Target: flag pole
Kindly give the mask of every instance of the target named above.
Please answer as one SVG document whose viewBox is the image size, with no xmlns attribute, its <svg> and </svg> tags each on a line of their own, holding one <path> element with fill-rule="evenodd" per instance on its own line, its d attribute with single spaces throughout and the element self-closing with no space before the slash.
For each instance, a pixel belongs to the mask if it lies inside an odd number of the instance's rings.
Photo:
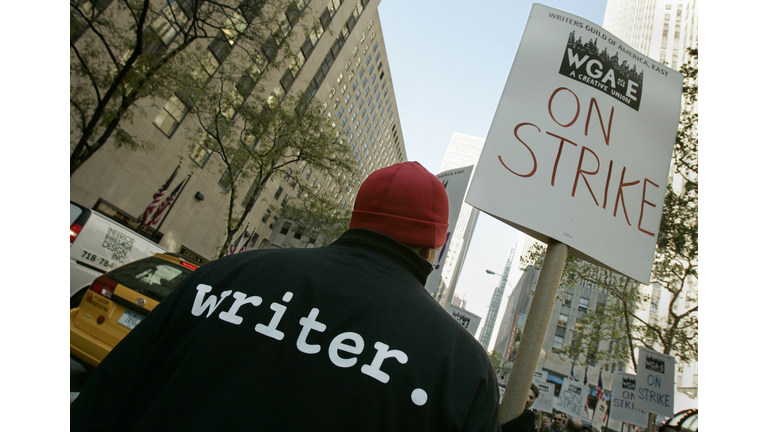
<svg viewBox="0 0 768 432">
<path fill-rule="evenodd" d="M 520 416 L 523 412 L 529 389 L 536 369 L 549 321 L 554 305 L 568 252 L 568 246 L 550 238 L 543 262 L 540 275 L 523 332 L 515 361 L 509 374 L 510 378 L 500 408 L 500 420 L 502 424 L 510 421 Z"/>
<path fill-rule="evenodd" d="M 161 221 L 155 229 L 152 235 L 152 239 L 154 240 L 156 234 L 159 230 L 162 225 L 181 195 L 193 173 L 190 173 L 179 191 L 179 192 L 166 213 Z"/>
</svg>

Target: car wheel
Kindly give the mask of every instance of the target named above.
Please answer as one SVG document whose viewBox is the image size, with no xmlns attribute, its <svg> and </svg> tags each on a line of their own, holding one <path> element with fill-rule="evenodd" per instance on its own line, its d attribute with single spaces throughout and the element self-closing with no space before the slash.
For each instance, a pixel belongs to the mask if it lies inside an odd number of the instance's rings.
<svg viewBox="0 0 768 432">
<path fill-rule="evenodd" d="M 84 295 L 88 288 L 84 288 L 74 294 L 70 297 L 70 309 L 72 309 L 78 307 Z"/>
</svg>

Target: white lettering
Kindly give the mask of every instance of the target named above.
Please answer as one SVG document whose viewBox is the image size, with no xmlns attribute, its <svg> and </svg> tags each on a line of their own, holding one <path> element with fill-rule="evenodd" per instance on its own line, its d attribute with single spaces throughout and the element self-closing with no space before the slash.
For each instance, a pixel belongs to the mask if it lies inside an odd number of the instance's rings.
<svg viewBox="0 0 768 432">
<path fill-rule="evenodd" d="M 197 287 L 197 292 L 191 311 L 194 316 L 200 316 L 208 308 L 207 319 L 221 303 L 232 291 L 228 290 L 221 293 L 221 298 L 217 303 L 217 296 L 212 295 L 203 302 L 206 293 L 210 292 L 212 289 L 211 285 L 199 284 Z"/>
<path fill-rule="evenodd" d="M 299 322 L 303 327 L 297 340 L 297 348 L 301 351 L 308 354 L 314 354 L 319 352 L 321 348 L 320 345 L 307 343 L 307 338 L 311 330 L 315 330 L 321 332 L 325 331 L 326 325 L 316 321 L 316 319 L 319 313 L 319 309 L 313 307 L 307 317 L 301 318 Z"/>
<path fill-rule="evenodd" d="M 588 62 L 586 71 L 589 76 L 593 78 L 598 79 L 602 76 L 602 64 L 598 59 L 593 59 Z"/>
<path fill-rule="evenodd" d="M 228 311 L 219 313 L 219 318 L 224 321 L 237 325 L 241 324 L 243 318 L 237 315 L 237 312 L 240 307 L 245 304 L 251 304 L 254 306 L 258 306 L 262 303 L 262 299 L 257 296 L 247 297 L 247 295 L 241 292 L 236 292 L 232 295 L 235 300 Z"/>
<path fill-rule="evenodd" d="M 636 101 L 637 99 L 635 95 L 637 91 L 637 86 L 638 84 L 631 80 L 628 80 L 627 85 L 627 87 L 626 96 Z"/>
<path fill-rule="evenodd" d="M 586 56 L 585 56 L 581 59 L 578 58 L 578 55 L 573 53 L 571 48 L 568 48 L 568 57 L 570 66 L 576 66 L 576 68 L 580 68 L 585 61 L 590 57 Z"/>
<path fill-rule="evenodd" d="M 329 349 L 329 357 L 334 364 L 339 367 L 347 368 L 355 365 L 357 361 L 356 357 L 346 359 L 339 356 L 338 351 L 343 351 L 352 354 L 358 355 L 364 350 L 364 340 L 359 334 L 352 332 L 346 332 L 338 335 L 332 340 Z M 346 340 L 354 342 L 353 347 L 342 342 Z"/>
<path fill-rule="evenodd" d="M 607 83 L 605 82 L 610 81 L 612 89 L 616 87 L 614 70 L 610 68 L 601 81 L 603 83 Z"/>
<path fill-rule="evenodd" d="M 373 360 L 370 365 L 363 365 L 361 369 L 362 372 L 378 380 L 383 383 L 387 383 L 389 380 L 389 375 L 382 371 L 380 369 L 384 360 L 391 357 L 395 358 L 399 363 L 404 364 L 407 362 L 408 358 L 404 352 L 397 350 L 389 351 L 389 346 L 381 342 L 376 342 L 373 347 L 377 349 L 377 352 Z"/>
<path fill-rule="evenodd" d="M 268 327 L 258 323 L 255 327 L 256 331 L 277 340 L 282 340 L 284 336 L 284 333 L 278 330 L 277 327 L 287 308 L 285 306 L 275 302 L 270 305 L 270 307 L 275 313 L 270 322 Z M 290 301 L 293 295 L 291 292 L 286 292 L 283 297 L 283 301 L 287 303 Z"/>
</svg>

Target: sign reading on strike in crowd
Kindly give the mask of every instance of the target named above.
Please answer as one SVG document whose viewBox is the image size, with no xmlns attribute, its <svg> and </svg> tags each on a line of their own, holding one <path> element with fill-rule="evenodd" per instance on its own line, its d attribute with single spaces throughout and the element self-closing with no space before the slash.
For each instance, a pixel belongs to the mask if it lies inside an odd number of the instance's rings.
<svg viewBox="0 0 768 432">
<path fill-rule="evenodd" d="M 538 386 L 540 393 L 532 405 L 531 409 L 536 409 L 547 413 L 551 413 L 555 403 L 556 398 L 555 395 L 555 384 L 535 380 L 532 382 Z"/>
<path fill-rule="evenodd" d="M 458 307 L 450 303 L 448 303 L 444 309 L 458 322 L 474 336 L 482 318 L 481 317 L 466 310 Z"/>
<path fill-rule="evenodd" d="M 598 399 L 595 407 L 591 421 L 592 425 L 598 429 L 598 430 L 602 430 L 602 428 L 607 422 L 607 418 L 608 404 L 606 401 Z"/>
<path fill-rule="evenodd" d="M 609 423 L 614 420 L 620 422 L 625 422 L 644 427 L 647 425 L 647 413 L 638 407 L 637 400 L 638 376 L 618 372 L 614 372 L 614 376 L 611 397 L 611 406 L 609 412 Z"/>
<path fill-rule="evenodd" d="M 683 79 L 681 74 L 643 55 L 600 27 L 580 17 L 534 3 L 468 192 L 466 202 L 545 243 L 553 239 L 568 246 L 572 255 L 621 273 L 644 283 L 649 283 L 671 159 L 679 119 Z"/>
<path fill-rule="evenodd" d="M 443 269 L 454 231 L 455 231 L 462 204 L 464 203 L 464 199 L 472 172 L 474 166 L 467 166 L 467 167 L 448 170 L 438 174 L 436 177 L 442 182 L 448 196 L 450 208 L 449 215 L 449 225 L 446 237 L 446 241 L 442 248 L 439 250 L 437 259 L 433 266 L 434 270 L 430 274 L 425 285 L 427 291 L 434 294 L 439 288 Z M 447 299 L 447 303 L 450 303 L 451 299 Z"/>
<path fill-rule="evenodd" d="M 588 387 L 578 382 L 566 379 L 562 384 L 557 402 L 554 408 L 559 411 L 565 412 L 570 417 L 574 417 L 581 418 L 584 413 L 585 402 L 588 396 Z"/>
<path fill-rule="evenodd" d="M 658 353 L 644 347 L 640 347 L 638 357 L 637 394 L 636 405 L 642 410 L 671 418 L 674 414 L 674 392 L 675 360 L 673 356 Z"/>
</svg>

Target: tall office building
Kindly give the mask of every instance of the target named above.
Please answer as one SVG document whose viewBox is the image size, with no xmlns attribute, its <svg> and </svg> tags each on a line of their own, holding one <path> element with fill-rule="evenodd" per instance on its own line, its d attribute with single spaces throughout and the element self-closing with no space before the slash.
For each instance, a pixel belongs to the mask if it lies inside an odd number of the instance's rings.
<svg viewBox="0 0 768 432">
<path fill-rule="evenodd" d="M 558 393 L 563 381 L 569 377 L 572 363 L 552 351 L 573 344 L 574 338 L 573 330 L 577 325 L 578 317 L 587 312 L 607 303 L 609 299 L 608 294 L 583 280 L 572 286 L 561 287 L 559 296 L 556 300 L 549 320 L 542 348 L 542 354 L 539 361 L 543 371 L 547 372 L 549 382 L 554 383 Z M 540 271 L 529 265 L 522 272 L 506 302 L 503 315 L 500 321 L 493 350 L 502 354 L 502 363 L 509 367 L 514 359 L 539 278 Z M 602 377 L 604 386 L 610 391 L 614 370 L 623 371 L 623 365 L 602 365 L 592 361 L 588 375 L 588 382 L 592 387 L 590 392 L 594 396 L 599 370 L 603 371 Z M 519 233 L 513 256 L 510 256 L 510 263 L 514 262 L 518 267 L 521 258 L 527 255 L 534 244 L 545 245 L 537 240 L 523 233 Z M 580 366 L 573 369 L 578 381 L 583 381 L 585 366 Z M 612 346 L 608 341 L 599 342 L 599 350 L 608 350 Z"/>
<path fill-rule="evenodd" d="M 696 0 L 607 0 L 603 27 L 644 54 L 675 69 L 690 60 L 695 63 L 695 59 L 690 59 L 688 53 L 688 48 L 698 48 L 698 9 Z M 671 294 L 656 283 L 641 287 L 651 299 L 651 303 L 635 310 L 635 314 L 647 322 L 656 322 L 667 319 L 667 312 L 672 301 Z M 676 390 L 696 400 L 698 393 L 698 362 L 678 368 L 676 372 Z M 677 301 L 673 306 L 677 313 L 682 313 L 691 308 L 697 295 L 696 280 L 687 281 Z M 684 181 L 681 176 L 675 175 L 672 179 L 673 187 L 679 191 Z M 697 113 L 697 104 L 685 108 Z"/>
<path fill-rule="evenodd" d="M 676 70 L 687 58 L 687 47 L 698 47 L 698 17 L 696 0 L 608 0 L 603 23 L 604 28 L 643 54 L 663 63 Z"/>
<path fill-rule="evenodd" d="M 436 300 L 443 304 L 452 298 L 471 239 L 479 215 L 478 210 L 463 202 L 458 219 L 447 253 L 444 267 L 441 274 L 441 281 L 435 296 Z M 476 165 L 486 139 L 454 132 L 450 141 L 439 172 L 443 172 L 448 170 Z"/>
<path fill-rule="evenodd" d="M 491 339 L 497 324 L 497 315 L 502 303 L 502 298 L 507 285 L 510 272 L 515 252 L 514 247 L 511 251 L 502 274 L 500 276 L 499 284 L 495 289 L 489 306 L 489 310 L 487 315 L 478 340 L 485 349 L 487 350 L 491 342 Z"/>
<path fill-rule="evenodd" d="M 407 159 L 383 35 L 377 8 L 380 0 L 296 0 L 289 3 L 283 19 L 273 33 L 295 37 L 270 38 L 259 51 L 251 54 L 254 63 L 241 66 L 250 75 L 239 82 L 237 90 L 244 99 L 250 96 L 243 89 L 263 92 L 261 96 L 279 101 L 290 95 L 305 93 L 321 102 L 326 115 L 334 121 L 338 138 L 352 149 L 362 179 L 375 170 Z M 188 175 L 192 175 L 159 229 L 160 245 L 169 250 L 203 261 L 216 257 L 225 237 L 228 206 L 228 183 L 222 173 L 223 165 L 218 155 L 208 149 L 200 136 L 194 137 L 196 120 L 178 96 L 167 99 L 140 100 L 131 121 L 120 121 L 120 129 L 137 140 L 151 143 L 152 149 L 146 152 L 133 151 L 110 140 L 70 178 L 70 199 L 107 215 L 132 229 L 137 229 L 137 219 L 152 199 L 153 194 L 181 162 L 180 172 L 171 188 Z M 298 195 L 295 183 L 282 176 L 272 176 L 245 220 L 248 225 L 247 249 L 291 246 L 312 247 L 333 240 L 312 237 L 293 221 L 275 218 L 272 211 Z M 168 24 L 166 17 L 184 18 L 197 3 L 171 0 L 156 16 L 148 17 L 148 31 L 155 31 L 169 50 L 178 45 L 179 27 Z M 210 61 L 204 66 L 212 79 L 227 62 L 236 61 L 226 40 L 229 32 L 221 38 L 201 40 L 198 48 Z M 332 193 L 340 206 L 352 206 L 357 189 L 337 190 L 331 181 L 306 166 L 292 167 L 311 183 Z M 247 12 L 253 0 L 228 0 L 232 22 L 246 27 L 252 18 Z M 272 61 L 282 44 L 288 44 L 293 57 L 282 62 Z M 99 11 L 120 10 L 119 2 L 96 1 Z M 82 45 L 93 37 L 86 25 L 74 41 Z M 245 202 L 241 194 L 235 204 L 237 213 L 244 211 Z M 244 195 L 251 185 L 237 184 Z M 313 29 L 305 33 L 305 25 Z"/>
</svg>

